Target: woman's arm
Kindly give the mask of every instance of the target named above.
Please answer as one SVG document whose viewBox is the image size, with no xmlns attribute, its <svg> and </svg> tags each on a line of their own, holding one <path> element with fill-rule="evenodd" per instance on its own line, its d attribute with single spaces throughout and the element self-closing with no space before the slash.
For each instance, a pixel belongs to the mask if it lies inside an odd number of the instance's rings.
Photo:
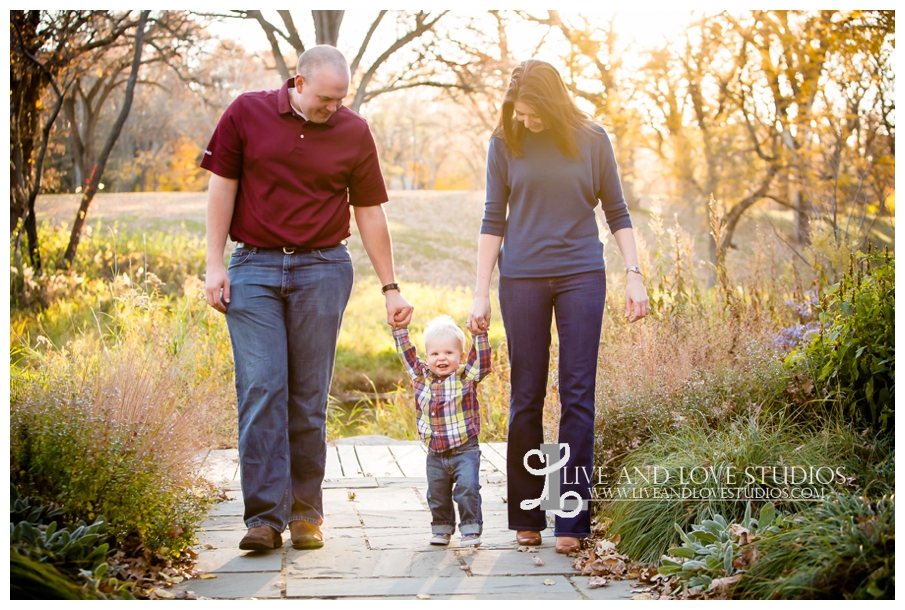
<svg viewBox="0 0 905 610">
<path fill-rule="evenodd" d="M 627 272 L 626 287 L 626 310 L 625 317 L 629 318 L 629 322 L 634 322 L 646 316 L 649 312 L 649 302 L 641 275 L 634 272 Z M 637 267 L 639 263 L 633 229 L 628 227 L 615 231 L 613 235 L 627 267 Z"/>
<path fill-rule="evenodd" d="M 498 258 L 503 239 L 502 236 L 487 234 L 480 234 L 478 249 L 477 278 L 474 301 L 466 325 L 471 334 L 477 335 L 488 331 L 491 316 L 490 295 L 490 285 L 492 274 Z"/>
</svg>

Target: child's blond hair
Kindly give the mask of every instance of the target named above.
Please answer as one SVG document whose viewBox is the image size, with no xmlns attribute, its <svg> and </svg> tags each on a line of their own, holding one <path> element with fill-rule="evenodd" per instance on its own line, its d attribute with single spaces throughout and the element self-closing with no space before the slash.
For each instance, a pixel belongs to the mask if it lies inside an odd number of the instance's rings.
<svg viewBox="0 0 905 610">
<path fill-rule="evenodd" d="M 461 351 L 465 352 L 465 334 L 449 315 L 441 315 L 428 322 L 424 334 L 425 351 L 428 351 L 428 346 L 434 338 L 445 337 L 455 337 L 459 342 L 461 347 Z"/>
</svg>

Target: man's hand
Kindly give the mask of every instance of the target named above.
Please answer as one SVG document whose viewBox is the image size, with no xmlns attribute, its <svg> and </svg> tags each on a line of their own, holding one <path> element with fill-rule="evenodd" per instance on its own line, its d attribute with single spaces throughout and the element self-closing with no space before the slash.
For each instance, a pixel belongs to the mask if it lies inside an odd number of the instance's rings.
<svg viewBox="0 0 905 610">
<path fill-rule="evenodd" d="M 387 321 L 392 328 L 406 328 L 409 324 L 413 314 L 414 308 L 401 294 L 398 290 L 388 290 L 385 295 L 386 299 Z"/>
<path fill-rule="evenodd" d="M 491 310 L 490 299 L 486 297 L 475 297 L 466 325 L 469 331 L 474 335 L 482 334 L 488 332 L 491 316 Z"/>
<path fill-rule="evenodd" d="M 650 308 L 648 297 L 640 276 L 630 272 L 627 279 L 626 294 L 626 311 L 625 316 L 632 323 L 643 318 L 649 314 Z"/>
<path fill-rule="evenodd" d="M 208 304 L 218 311 L 225 314 L 227 306 L 230 301 L 230 281 L 225 266 L 221 263 L 218 265 L 215 263 L 208 266 L 205 276 L 205 292 Z"/>
</svg>

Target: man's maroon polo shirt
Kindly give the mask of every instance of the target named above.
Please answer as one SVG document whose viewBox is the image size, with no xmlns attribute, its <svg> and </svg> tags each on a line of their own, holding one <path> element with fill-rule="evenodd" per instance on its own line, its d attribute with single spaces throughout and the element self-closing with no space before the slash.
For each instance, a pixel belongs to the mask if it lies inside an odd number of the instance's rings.
<svg viewBox="0 0 905 610">
<path fill-rule="evenodd" d="M 222 177 L 239 180 L 239 187 L 230 229 L 231 239 L 266 248 L 291 245 L 314 248 L 336 245 L 350 235 L 350 205 L 361 206 L 380 205 L 388 200 L 373 137 L 365 119 L 342 106 L 324 123 L 307 122 L 290 107 L 288 88 L 294 82 L 291 78 L 278 90 L 245 93 L 232 102 L 221 118 L 201 162 L 202 167 Z"/>
</svg>

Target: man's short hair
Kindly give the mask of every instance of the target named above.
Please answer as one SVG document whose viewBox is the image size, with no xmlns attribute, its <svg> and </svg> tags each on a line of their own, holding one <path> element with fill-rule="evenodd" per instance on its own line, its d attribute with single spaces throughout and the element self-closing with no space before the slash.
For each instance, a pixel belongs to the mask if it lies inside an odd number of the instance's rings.
<svg viewBox="0 0 905 610">
<path fill-rule="evenodd" d="M 449 315 L 440 315 L 429 322 L 426 327 L 424 334 L 425 351 L 428 351 L 428 346 L 434 338 L 445 337 L 456 338 L 459 342 L 461 347 L 461 351 L 465 352 L 465 334 Z"/>
<path fill-rule="evenodd" d="M 313 74 L 323 67 L 329 67 L 339 74 L 349 74 L 349 65 L 342 53 L 332 46 L 328 45 L 319 45 L 310 48 L 300 55 L 297 65 L 297 73 L 305 78 L 306 81 L 310 80 Z"/>
</svg>

